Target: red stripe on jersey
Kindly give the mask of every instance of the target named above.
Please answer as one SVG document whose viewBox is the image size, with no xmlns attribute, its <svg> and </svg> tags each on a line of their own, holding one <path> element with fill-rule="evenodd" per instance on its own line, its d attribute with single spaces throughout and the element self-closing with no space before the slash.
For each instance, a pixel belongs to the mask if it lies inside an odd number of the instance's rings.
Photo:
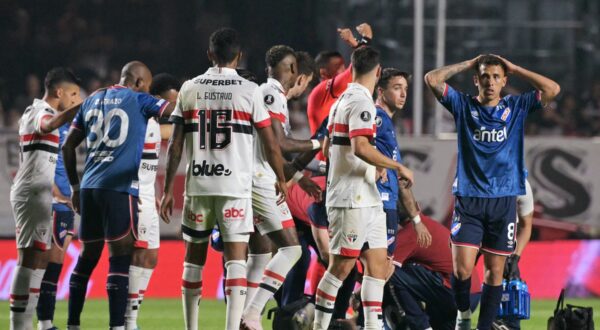
<svg viewBox="0 0 600 330">
<path fill-rule="evenodd" d="M 239 278 L 235 279 L 226 279 L 225 284 L 226 287 L 237 286 L 247 287 L 247 280 L 243 278 Z"/>
<path fill-rule="evenodd" d="M 278 274 L 274 272 L 267 269 L 266 271 L 265 269 L 264 275 L 275 279 L 282 282 L 285 280 L 285 277 Z"/>
<path fill-rule="evenodd" d="M 242 120 L 251 121 L 251 114 L 246 112 L 234 110 L 233 113 L 233 119 Z"/>
<path fill-rule="evenodd" d="M 274 118 L 278 120 L 283 123 L 285 123 L 286 119 L 285 115 L 283 115 L 283 114 L 270 111 L 269 110 L 269 114 L 271 118 Z"/>
<path fill-rule="evenodd" d="M 272 119 L 268 118 L 264 120 L 259 122 L 255 122 L 254 125 L 257 128 L 262 128 L 267 127 L 271 125 L 271 120 Z"/>
<path fill-rule="evenodd" d="M 382 306 L 382 302 L 380 301 L 363 301 L 363 305 L 367 307 L 380 307 Z"/>
<path fill-rule="evenodd" d="M 39 141 L 39 140 L 52 142 L 55 143 L 59 143 L 59 137 L 58 135 L 48 134 L 43 135 L 37 134 L 28 134 L 24 135 L 21 135 L 20 138 L 21 142 L 28 142 L 34 140 Z"/>
<path fill-rule="evenodd" d="M 373 129 L 371 128 L 365 128 L 363 129 L 356 129 L 349 132 L 349 138 L 352 138 L 356 136 L 363 136 L 372 137 L 373 135 Z"/>
<path fill-rule="evenodd" d="M 183 112 L 183 118 L 186 119 L 197 119 L 198 117 L 199 110 L 195 109 L 191 109 L 193 110 L 188 110 Z"/>
<path fill-rule="evenodd" d="M 344 124 L 334 123 L 333 127 L 333 131 L 341 133 L 348 133 L 349 131 L 349 125 Z"/>
<path fill-rule="evenodd" d="M 134 243 L 134 247 L 137 248 L 148 249 L 148 241 L 146 241 L 136 240 Z"/>
<path fill-rule="evenodd" d="M 316 294 L 316 295 L 331 301 L 335 301 L 336 299 L 336 297 L 328 294 L 321 290 L 322 289 L 317 289 Z"/>
<path fill-rule="evenodd" d="M 202 287 L 202 281 L 196 282 L 190 282 L 182 279 L 182 287 L 190 289 L 197 289 Z"/>
<path fill-rule="evenodd" d="M 353 257 L 357 257 L 360 255 L 360 251 L 359 249 L 355 249 L 343 248 L 343 246 L 340 250 L 340 255 L 345 256 Z"/>
</svg>

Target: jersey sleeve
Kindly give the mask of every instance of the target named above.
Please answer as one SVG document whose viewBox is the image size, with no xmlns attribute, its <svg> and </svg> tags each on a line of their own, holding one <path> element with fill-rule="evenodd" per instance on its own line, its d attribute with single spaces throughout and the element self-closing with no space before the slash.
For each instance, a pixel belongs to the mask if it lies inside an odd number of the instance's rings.
<svg viewBox="0 0 600 330">
<path fill-rule="evenodd" d="M 376 114 L 375 122 L 376 130 L 376 136 L 375 143 L 377 150 L 381 151 L 386 149 L 385 148 L 385 141 L 383 137 L 390 127 L 388 126 L 384 120 L 383 115 L 378 111 Z"/>
<path fill-rule="evenodd" d="M 544 109 L 541 100 L 541 91 L 534 90 L 517 96 L 517 101 L 520 106 L 520 108 L 526 110 L 530 112 L 537 110 Z"/>
<path fill-rule="evenodd" d="M 161 117 L 162 113 L 169 103 L 169 102 L 163 99 L 159 99 L 155 97 L 145 93 L 138 93 L 137 98 L 139 103 L 141 107 L 142 114 L 147 118 L 154 117 Z"/>
<path fill-rule="evenodd" d="M 461 112 L 466 106 L 465 99 L 465 95 L 462 93 L 456 90 L 452 87 L 446 83 L 444 92 L 442 96 L 439 101 L 449 112 L 455 116 Z"/>
<path fill-rule="evenodd" d="M 252 117 L 253 125 L 257 128 L 262 128 L 267 127 L 271 125 L 271 117 L 268 111 L 268 108 L 264 105 L 266 104 L 264 94 L 260 88 L 256 88 L 253 95 L 252 110 Z"/>
<path fill-rule="evenodd" d="M 44 121 L 51 119 L 56 116 L 56 112 L 53 109 L 49 108 L 42 108 L 44 109 L 39 109 L 37 113 L 34 118 L 34 125 L 36 133 L 41 134 L 45 134 L 43 133 L 42 132 L 42 125 Z"/>
<path fill-rule="evenodd" d="M 348 130 L 350 139 L 357 136 L 365 136 L 372 140 L 374 134 L 375 114 L 375 107 L 368 102 L 364 101 L 351 102 L 348 114 Z"/>
<path fill-rule="evenodd" d="M 329 117 L 326 117 L 322 122 L 317 130 L 313 136 L 311 136 L 311 139 L 319 139 L 319 140 L 329 136 L 329 132 L 328 127 Z"/>
</svg>

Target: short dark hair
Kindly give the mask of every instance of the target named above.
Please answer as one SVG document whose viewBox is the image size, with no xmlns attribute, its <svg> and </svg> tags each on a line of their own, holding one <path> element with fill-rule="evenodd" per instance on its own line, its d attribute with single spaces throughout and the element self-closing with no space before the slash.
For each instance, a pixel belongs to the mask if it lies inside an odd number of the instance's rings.
<svg viewBox="0 0 600 330">
<path fill-rule="evenodd" d="M 309 76 L 312 74 L 314 77 L 316 74 L 316 66 L 315 62 L 312 57 L 308 52 L 302 51 L 297 51 L 295 55 L 297 59 L 298 73 L 301 74 Z"/>
<path fill-rule="evenodd" d="M 81 85 L 81 80 L 69 69 L 62 67 L 55 67 L 48 72 L 45 77 L 44 84 L 46 90 L 55 89 L 58 84 L 65 82 L 74 84 Z"/>
<path fill-rule="evenodd" d="M 269 67 L 274 67 L 282 61 L 287 56 L 291 55 L 295 57 L 296 55 L 295 51 L 291 47 L 284 45 L 275 45 L 269 49 L 266 53 L 265 58 L 266 65 Z"/>
<path fill-rule="evenodd" d="M 150 95 L 159 95 L 163 93 L 172 89 L 179 91 L 181 86 L 180 81 L 172 75 L 167 73 L 161 73 L 154 76 L 152 83 L 150 87 Z"/>
<path fill-rule="evenodd" d="M 231 63 L 241 51 L 241 46 L 239 36 L 236 30 L 229 28 L 220 28 L 211 34 L 209 41 L 209 50 L 215 57 L 215 61 L 219 64 L 224 64 Z"/>
<path fill-rule="evenodd" d="M 318 69 L 324 68 L 329 62 L 332 58 L 343 58 L 342 54 L 337 51 L 322 51 L 317 54 L 317 55 L 315 59 L 315 62 Z"/>
<path fill-rule="evenodd" d="M 246 69 L 238 68 L 236 70 L 239 76 L 249 81 L 256 83 L 258 82 L 257 76 L 251 71 Z"/>
<path fill-rule="evenodd" d="M 353 69 L 358 75 L 362 75 L 367 73 L 373 70 L 380 62 L 380 53 L 376 49 L 367 46 L 356 49 L 352 54 L 351 59 Z"/>
<path fill-rule="evenodd" d="M 408 73 L 395 68 L 384 68 L 381 73 L 377 86 L 383 89 L 387 88 L 390 80 L 395 77 L 401 76 L 402 77 L 408 82 L 410 82 L 411 77 Z"/>
<path fill-rule="evenodd" d="M 477 61 L 476 64 L 475 70 L 479 75 L 479 69 L 481 65 L 488 66 L 492 65 L 496 65 L 502 67 L 504 73 L 506 74 L 507 70 L 507 66 L 506 65 L 501 59 L 494 55 L 489 54 L 481 56 Z"/>
</svg>

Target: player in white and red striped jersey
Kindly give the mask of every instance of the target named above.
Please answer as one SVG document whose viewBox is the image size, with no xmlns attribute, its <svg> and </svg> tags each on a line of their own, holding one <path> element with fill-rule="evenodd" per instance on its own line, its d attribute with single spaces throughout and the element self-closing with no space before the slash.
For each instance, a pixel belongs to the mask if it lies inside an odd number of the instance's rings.
<svg viewBox="0 0 600 330">
<path fill-rule="evenodd" d="M 160 243 L 159 218 L 157 207 L 157 201 L 155 193 L 155 184 L 159 161 L 161 141 L 170 137 L 170 130 L 162 128 L 160 124 L 154 118 L 150 118 L 147 125 L 141 161 L 138 174 L 140 188 L 139 195 L 140 200 L 137 229 L 138 237 L 134 244 L 135 249 L 132 255 L 132 260 L 129 270 L 128 304 L 125 316 L 126 320 L 126 329 L 138 329 L 137 320 L 143 299 L 151 277 L 158 260 L 158 250 Z M 163 73 L 154 76 L 150 88 L 150 94 L 175 105 L 181 84 L 176 78 L 169 74 Z"/>
<path fill-rule="evenodd" d="M 382 329 L 381 306 L 386 273 L 387 251 L 386 218 L 376 184 L 376 166 L 397 170 L 399 178 L 406 178 L 410 184 L 412 180 L 412 172 L 402 165 L 380 153 L 372 144 L 375 132 L 375 122 L 376 110 L 372 97 L 374 89 L 380 75 L 379 52 L 370 47 L 364 47 L 354 51 L 352 55 L 352 65 L 353 81 L 332 107 L 329 116 L 329 137 L 325 139 L 325 149 L 329 159 L 329 167 L 326 202 L 329 222 L 330 238 L 330 262 L 327 270 L 320 282 L 316 294 L 316 306 L 314 330 L 328 329 L 339 287 L 354 266 L 357 257 L 361 256 L 365 266 L 365 270 L 361 290 L 365 320 L 364 329 Z"/>
<path fill-rule="evenodd" d="M 241 56 L 240 44 L 237 32 L 228 28 L 221 28 L 210 36 L 208 56 L 214 65 L 203 74 L 184 83 L 179 94 L 176 109 L 171 118 L 174 124 L 174 131 L 169 146 L 164 193 L 161 203 L 161 217 L 167 222 L 172 209 L 174 179 L 185 141 L 188 161 L 186 179 L 182 228 L 186 249 L 182 285 L 185 324 L 187 329 L 197 329 L 198 309 L 202 283 L 202 270 L 205 263 L 209 238 L 215 223 L 219 224 L 223 239 L 226 274 L 225 289 L 227 297 L 226 330 L 239 329 L 246 295 L 246 253 L 249 236 L 252 231 L 252 203 L 251 199 L 253 164 L 253 131 L 257 132 L 265 148 L 270 166 L 274 169 L 277 178 L 273 190 L 285 197 L 286 189 L 281 152 L 271 128 L 271 120 L 268 113 L 261 108 L 253 106 L 253 98 L 257 85 L 239 76 L 235 69 Z"/>
<path fill-rule="evenodd" d="M 18 254 L 18 264 L 15 269 L 10 290 L 10 329 L 27 329 L 31 328 L 33 314 L 39 298 L 40 287 L 46 266 L 52 238 L 52 188 L 59 144 L 59 127 L 73 119 L 79 107 L 75 105 L 81 103 L 79 80 L 72 72 L 64 68 L 56 68 L 49 71 L 45 78 L 45 93 L 42 99 L 34 99 L 33 104 L 26 109 L 19 123 L 20 147 L 20 165 L 11 188 L 10 199 L 16 224 L 16 239 Z"/>
</svg>

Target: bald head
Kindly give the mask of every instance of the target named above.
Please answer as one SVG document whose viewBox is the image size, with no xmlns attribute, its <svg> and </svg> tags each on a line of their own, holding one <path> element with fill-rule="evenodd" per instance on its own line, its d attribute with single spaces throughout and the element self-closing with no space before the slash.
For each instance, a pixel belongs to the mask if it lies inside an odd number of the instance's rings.
<svg viewBox="0 0 600 330">
<path fill-rule="evenodd" d="M 143 63 L 139 61 L 133 61 L 126 64 L 122 69 L 121 73 L 120 84 L 130 88 L 135 91 L 148 93 L 150 86 L 152 82 L 152 76 L 151 72 L 147 66 Z"/>
</svg>

